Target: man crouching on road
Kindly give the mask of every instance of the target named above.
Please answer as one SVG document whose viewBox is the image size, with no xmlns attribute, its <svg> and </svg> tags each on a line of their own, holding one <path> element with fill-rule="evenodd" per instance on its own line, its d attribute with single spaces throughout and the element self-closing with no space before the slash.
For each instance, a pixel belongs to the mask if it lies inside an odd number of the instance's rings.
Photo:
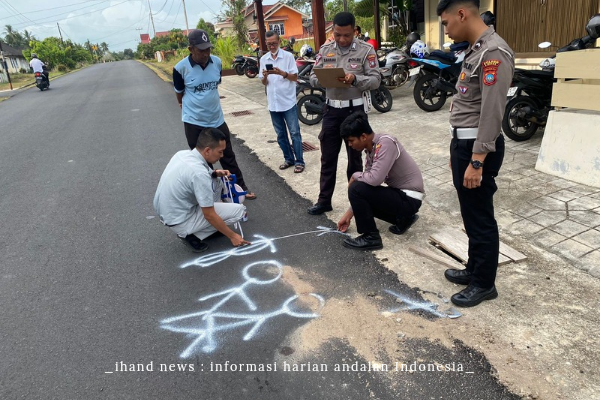
<svg viewBox="0 0 600 400">
<path fill-rule="evenodd" d="M 212 170 L 211 165 L 217 162 L 221 158 L 226 147 L 226 137 L 221 131 L 215 128 L 207 128 L 201 131 L 195 149 L 178 151 L 172 158 L 161 176 L 154 199 L 154 207 L 162 223 L 170 228 L 195 252 L 205 251 L 209 246 L 201 240 L 218 231 L 227 236 L 235 247 L 250 243 L 227 226 L 239 221 L 245 216 L 246 208 L 243 204 L 215 202 L 215 197 L 220 198 L 220 189 L 219 178 L 231 176 L 229 170 Z"/>
<path fill-rule="evenodd" d="M 374 250 L 383 248 L 381 237 L 375 222 L 374 217 L 392 223 L 388 231 L 399 235 L 405 233 L 418 218 L 417 213 L 424 197 L 424 186 L 422 174 L 416 163 L 396 138 L 385 134 L 375 134 L 369 124 L 366 114 L 358 112 L 347 117 L 341 125 L 341 136 L 348 141 L 349 146 L 358 151 L 366 150 L 365 172 L 355 172 L 350 179 L 348 193 L 351 206 L 338 223 L 338 230 L 346 232 L 353 217 L 356 217 L 357 230 L 361 235 L 353 239 L 348 238 L 343 241 L 345 247 L 363 250 Z M 384 182 L 388 186 L 381 186 Z"/>
</svg>

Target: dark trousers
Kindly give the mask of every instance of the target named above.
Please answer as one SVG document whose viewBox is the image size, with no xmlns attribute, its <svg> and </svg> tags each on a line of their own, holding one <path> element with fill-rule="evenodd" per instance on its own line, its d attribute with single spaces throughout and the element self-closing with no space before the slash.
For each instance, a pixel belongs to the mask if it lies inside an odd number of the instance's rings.
<svg viewBox="0 0 600 400">
<path fill-rule="evenodd" d="M 494 216 L 493 196 L 497 189 L 495 179 L 502 165 L 505 149 L 504 139 L 501 134 L 496 141 L 496 151 L 488 154 L 485 159 L 483 169 L 483 179 L 480 187 L 473 189 L 468 189 L 463 186 L 464 175 L 472 157 L 474 139 L 464 140 L 453 138 L 450 146 L 451 162 L 454 185 L 457 191 L 464 226 L 469 239 L 468 260 L 466 269 L 474 274 L 471 283 L 475 286 L 483 288 L 491 288 L 494 284 L 498 265 L 499 249 L 499 237 L 498 226 Z"/>
<path fill-rule="evenodd" d="M 382 186 L 372 186 L 366 183 L 355 181 L 350 186 L 348 190 L 349 199 L 354 215 L 358 233 L 370 233 L 378 231 L 374 218 L 377 218 L 393 224 L 401 223 L 418 212 L 423 201 L 409 197 L 402 190 L 394 188 Z"/>
<path fill-rule="evenodd" d="M 342 139 L 340 135 L 340 126 L 346 117 L 347 117 L 355 111 L 363 110 L 363 106 L 350 107 L 341 109 L 332 107 L 325 105 L 321 131 L 319 137 L 321 149 L 320 191 L 317 203 L 330 205 L 335 188 L 338 158 L 342 143 L 344 142 L 348 156 L 347 179 L 349 180 L 354 172 L 362 171 L 362 160 L 361 153 L 348 146 L 347 142 Z"/>
<path fill-rule="evenodd" d="M 226 123 L 224 123 L 216 128 L 224 134 L 226 138 L 226 147 L 224 151 L 223 156 L 219 161 L 224 170 L 228 170 L 233 174 L 235 174 L 237 179 L 237 183 L 241 186 L 243 190 L 248 191 L 248 187 L 246 185 L 241 171 L 237 163 L 234 151 L 233 150 L 231 140 L 231 134 Z M 192 149 L 196 147 L 198 138 L 202 130 L 206 128 L 184 122 L 185 133 L 189 147 Z"/>
</svg>

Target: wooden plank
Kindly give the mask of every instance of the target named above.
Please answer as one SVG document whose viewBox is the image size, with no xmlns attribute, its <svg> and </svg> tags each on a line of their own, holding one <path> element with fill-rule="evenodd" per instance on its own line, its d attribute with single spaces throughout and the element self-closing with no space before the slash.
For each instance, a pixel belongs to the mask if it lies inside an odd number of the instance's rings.
<svg viewBox="0 0 600 400">
<path fill-rule="evenodd" d="M 500 242 L 500 253 L 509 258 L 513 261 L 515 262 L 519 262 L 527 259 L 527 256 L 514 249 L 501 241 Z"/>
<path fill-rule="evenodd" d="M 508 258 L 515 262 L 519 262 L 524 260 L 527 259 L 527 256 L 514 249 L 508 245 L 500 241 L 500 245 L 499 252 Z M 466 232 L 464 228 L 463 227 L 462 232 L 466 234 Z"/>
<path fill-rule="evenodd" d="M 600 65 L 600 52 L 595 49 L 588 49 L 584 50 L 558 53 L 557 53 L 555 70 L 554 75 L 555 78 L 573 78 L 594 79 L 598 79 L 598 65 Z"/>
<path fill-rule="evenodd" d="M 409 246 L 409 250 L 416 254 L 420 255 L 431 260 L 448 268 L 458 268 L 462 266 L 459 263 L 453 262 L 429 250 L 419 247 Z"/>
<path fill-rule="evenodd" d="M 468 260 L 468 238 L 466 234 L 459 229 L 446 229 L 431 235 L 429 239 L 439 244 L 442 248 L 466 263 Z M 500 266 L 511 262 L 512 260 L 501 253 L 500 252 L 498 262 Z"/>
<path fill-rule="evenodd" d="M 554 83 L 552 97 L 552 106 L 562 107 L 566 107 L 596 111 L 600 111 L 600 85 L 585 84 L 580 80 L 561 83 L 560 82 Z"/>
</svg>

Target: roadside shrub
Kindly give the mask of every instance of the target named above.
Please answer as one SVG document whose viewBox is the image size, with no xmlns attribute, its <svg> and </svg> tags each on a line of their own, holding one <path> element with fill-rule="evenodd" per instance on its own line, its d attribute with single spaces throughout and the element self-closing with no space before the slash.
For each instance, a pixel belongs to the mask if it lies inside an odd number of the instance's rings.
<svg viewBox="0 0 600 400">
<path fill-rule="evenodd" d="M 20 74 L 25 74 L 29 72 L 29 71 L 24 68 L 20 68 L 19 71 Z"/>
<path fill-rule="evenodd" d="M 233 60 L 236 55 L 244 54 L 248 54 L 250 52 L 248 50 L 244 51 L 237 46 L 237 42 L 235 38 L 231 37 L 227 37 L 225 38 L 220 38 L 216 40 L 212 53 L 217 56 L 222 60 L 223 65 L 223 69 L 229 69 L 231 64 Z"/>
<path fill-rule="evenodd" d="M 63 64 L 60 64 L 57 66 L 57 70 L 60 72 L 66 72 L 68 71 L 68 67 L 67 66 Z"/>
</svg>

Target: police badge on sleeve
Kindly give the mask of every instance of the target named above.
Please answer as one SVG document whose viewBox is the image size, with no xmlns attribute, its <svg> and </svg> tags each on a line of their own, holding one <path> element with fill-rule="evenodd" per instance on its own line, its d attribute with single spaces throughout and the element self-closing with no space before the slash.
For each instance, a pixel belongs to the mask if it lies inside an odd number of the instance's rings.
<svg viewBox="0 0 600 400">
<path fill-rule="evenodd" d="M 377 55 L 371 54 L 367 56 L 367 59 L 369 63 L 369 67 L 372 68 L 376 68 L 377 64 L 377 61 L 376 56 Z"/>
<path fill-rule="evenodd" d="M 491 86 L 495 84 L 497 80 L 497 73 L 499 66 L 502 63 L 498 60 L 487 60 L 482 63 L 483 75 L 483 83 L 488 86 Z"/>
</svg>

